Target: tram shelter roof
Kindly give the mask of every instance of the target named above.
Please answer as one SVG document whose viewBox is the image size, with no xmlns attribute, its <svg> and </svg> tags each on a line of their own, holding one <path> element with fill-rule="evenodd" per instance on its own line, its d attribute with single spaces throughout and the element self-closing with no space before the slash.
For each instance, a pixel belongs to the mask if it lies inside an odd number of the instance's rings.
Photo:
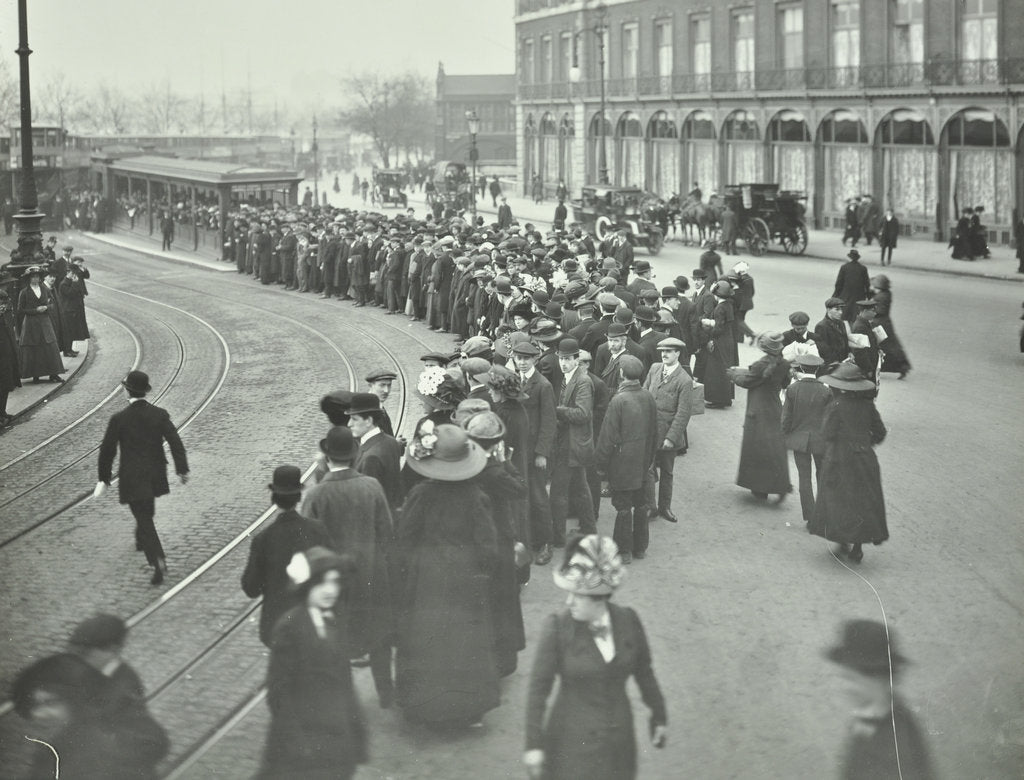
<svg viewBox="0 0 1024 780">
<path fill-rule="evenodd" d="M 109 172 L 114 173 L 212 186 L 220 185 L 297 183 L 302 181 L 302 177 L 296 171 L 252 166 L 247 164 L 167 157 L 155 155 L 140 155 L 113 161 L 107 165 Z"/>
</svg>

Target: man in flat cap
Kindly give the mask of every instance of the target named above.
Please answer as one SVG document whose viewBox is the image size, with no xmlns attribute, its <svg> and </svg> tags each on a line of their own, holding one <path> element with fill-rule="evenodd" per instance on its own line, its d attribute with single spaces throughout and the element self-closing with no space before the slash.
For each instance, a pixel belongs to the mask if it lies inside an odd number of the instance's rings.
<svg viewBox="0 0 1024 780">
<path fill-rule="evenodd" d="M 392 391 L 393 383 L 397 378 L 397 372 L 385 369 L 374 370 L 364 378 L 368 386 L 368 392 L 378 397 L 380 402 L 380 416 L 379 425 L 382 432 L 389 436 L 394 436 L 393 426 L 389 415 L 384 406 Z"/>
<path fill-rule="evenodd" d="M 98 481 L 94 495 L 101 498 L 111 481 L 113 461 L 120 449 L 119 480 L 119 501 L 128 505 L 136 521 L 136 547 L 144 552 L 148 563 L 154 570 L 150 584 L 160 585 L 167 570 L 164 550 L 154 524 L 155 498 L 169 493 L 166 459 L 163 450 L 163 441 L 168 443 L 181 484 L 188 483 L 189 469 L 185 448 L 166 410 L 148 403 L 145 398 L 151 388 L 148 375 L 140 371 L 131 371 L 122 382 L 128 396 L 128 406 L 111 417 L 99 450 Z"/>
</svg>

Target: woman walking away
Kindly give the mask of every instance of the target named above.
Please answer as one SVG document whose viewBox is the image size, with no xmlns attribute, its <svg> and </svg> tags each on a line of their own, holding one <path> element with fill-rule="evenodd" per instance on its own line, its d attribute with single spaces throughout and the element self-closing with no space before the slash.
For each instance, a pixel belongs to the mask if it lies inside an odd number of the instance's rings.
<svg viewBox="0 0 1024 780">
<path fill-rule="evenodd" d="M 782 357 L 783 339 L 781 333 L 771 332 L 759 335 L 756 340 L 757 346 L 765 355 L 746 369 L 732 368 L 728 373 L 735 384 L 748 390 L 748 394 L 739 468 L 736 484 L 751 491 L 755 497 L 764 500 L 771 494 L 777 494 L 780 503 L 792 489 L 788 473 L 787 451 L 781 425 L 782 409 L 780 394 L 790 383 L 790 364 Z"/>
<path fill-rule="evenodd" d="M 872 324 L 876 328 L 881 327 L 885 333 L 876 333 L 883 356 L 881 372 L 899 372 L 899 379 L 905 379 L 911 367 L 905 351 L 895 332 L 891 317 L 892 298 L 891 283 L 887 276 L 880 274 L 871 279 L 872 299 L 875 303 L 875 316 Z"/>
<path fill-rule="evenodd" d="M 814 515 L 808 526 L 809 532 L 840 544 L 835 554 L 845 555 L 855 564 L 863 559 L 862 545 L 868 542 L 877 545 L 889 539 L 879 466 L 872 447 L 882 442 L 887 432 L 873 401 L 875 386 L 872 380 L 866 379 L 855 364 L 844 362 L 831 374 L 819 379 L 833 389 L 834 400 L 826 412 L 824 427 L 826 449 Z"/>
<path fill-rule="evenodd" d="M 367 760 L 367 739 L 360 705 L 352 681 L 348 635 L 344 615 L 337 610 L 355 570 L 354 560 L 315 545 L 307 551 L 295 553 L 287 568 L 288 575 L 299 589 L 301 603 L 283 615 L 274 628 L 267 684 L 267 699 L 272 717 L 259 780 L 284 780 L 288 778 L 309 778 L 343 780 L 353 777 L 356 767 Z"/>
<path fill-rule="evenodd" d="M 594 534 L 576 538 L 568 543 L 562 567 L 553 573 L 556 585 L 568 592 L 567 608 L 545 618 L 529 684 L 524 761 L 530 778 L 550 780 L 630 780 L 637 776 L 637 753 L 631 705 L 626 690 L 626 681 L 633 676 L 650 711 L 650 739 L 655 748 L 664 747 L 667 737 L 667 717 L 664 699 L 652 668 L 650 649 L 640 619 L 633 609 L 610 604 L 611 595 L 621 584 L 625 569 L 613 540 Z M 556 675 L 560 686 L 550 709 L 547 705 Z"/>
</svg>

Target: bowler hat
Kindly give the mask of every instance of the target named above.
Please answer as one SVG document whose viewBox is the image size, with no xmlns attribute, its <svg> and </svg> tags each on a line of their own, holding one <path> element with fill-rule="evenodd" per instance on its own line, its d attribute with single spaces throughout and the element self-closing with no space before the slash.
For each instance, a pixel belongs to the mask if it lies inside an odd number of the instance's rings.
<svg viewBox="0 0 1024 780">
<path fill-rule="evenodd" d="M 679 298 L 679 289 L 675 286 L 666 286 L 662 288 L 660 294 L 662 298 Z"/>
<path fill-rule="evenodd" d="M 618 322 L 614 322 L 608 327 L 607 335 L 609 338 L 613 338 L 625 336 L 628 334 L 628 329 L 626 325 Z"/>
<path fill-rule="evenodd" d="M 580 349 L 577 339 L 569 338 L 564 338 L 559 343 L 557 351 L 559 356 L 568 357 L 578 356 Z"/>
<path fill-rule="evenodd" d="M 441 424 L 432 429 L 432 433 L 426 434 L 410 443 L 407 452 L 406 464 L 415 472 L 429 479 L 454 482 L 466 480 L 480 473 L 487 464 L 488 457 L 486 452 L 477 444 L 469 438 L 468 434 L 457 425 Z"/>
<path fill-rule="evenodd" d="M 354 438 L 352 431 L 346 426 L 334 426 L 328 432 L 327 436 L 320 441 L 320 450 L 330 459 L 340 461 L 354 460 L 359 451 L 359 444 Z"/>
<path fill-rule="evenodd" d="M 624 325 L 630 325 L 634 320 L 634 312 L 627 307 L 621 306 L 614 312 L 613 321 Z"/>
<path fill-rule="evenodd" d="M 649 271 L 652 267 L 649 261 L 643 259 L 639 259 L 634 264 L 634 272 L 638 274 L 643 273 Z"/>
<path fill-rule="evenodd" d="M 541 307 L 546 306 L 550 301 L 550 297 L 546 290 L 537 290 L 529 292 L 529 294 L 535 304 Z"/>
<path fill-rule="evenodd" d="M 282 465 L 275 468 L 273 475 L 272 481 L 267 487 L 273 492 L 282 495 L 297 495 L 302 492 L 301 477 L 301 472 L 298 467 L 290 465 Z"/>
<path fill-rule="evenodd" d="M 707 272 L 702 269 L 694 269 L 691 274 L 691 278 L 696 279 L 700 278 L 701 279 L 707 279 Z"/>
<path fill-rule="evenodd" d="M 907 659 L 896 651 L 894 639 L 886 625 L 878 621 L 861 619 L 845 621 L 841 629 L 839 643 L 826 651 L 826 657 L 836 663 L 870 674 L 888 674 L 891 668 L 895 670 L 907 663 Z"/>
<path fill-rule="evenodd" d="M 148 393 L 151 389 L 149 378 L 147 374 L 141 371 L 130 371 L 122 382 L 122 384 L 130 393 L 137 394 L 143 394 Z"/>
<path fill-rule="evenodd" d="M 69 644 L 83 648 L 106 648 L 122 645 L 127 637 L 128 629 L 124 620 L 117 616 L 105 613 L 99 613 L 83 621 L 76 626 L 69 639 Z"/>
<path fill-rule="evenodd" d="M 636 310 L 635 315 L 635 319 L 641 322 L 648 323 L 652 323 L 658 320 L 657 314 L 653 308 L 648 306 L 639 306 Z"/>
<path fill-rule="evenodd" d="M 353 395 L 350 407 L 347 411 L 349 415 L 367 415 L 380 412 L 382 411 L 379 395 L 371 393 L 357 393 Z"/>
<path fill-rule="evenodd" d="M 855 249 L 851 249 L 846 256 L 852 261 L 859 260 L 861 256 L 859 252 Z"/>
</svg>

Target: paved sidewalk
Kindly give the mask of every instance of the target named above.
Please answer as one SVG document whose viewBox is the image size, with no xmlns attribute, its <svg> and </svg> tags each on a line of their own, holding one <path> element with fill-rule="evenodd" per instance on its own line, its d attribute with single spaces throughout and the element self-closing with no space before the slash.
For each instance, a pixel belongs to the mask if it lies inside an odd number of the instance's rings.
<svg viewBox="0 0 1024 780">
<path fill-rule="evenodd" d="M 155 243 L 144 238 L 116 232 L 100 233 L 83 233 L 82 237 L 98 241 L 152 257 L 180 264 L 203 268 L 210 271 L 221 272 L 235 271 L 234 264 L 216 260 L 199 253 L 175 250 L 163 251 L 156 248 Z"/>
<path fill-rule="evenodd" d="M 65 383 L 52 383 L 45 379 L 36 385 L 31 378 L 22 380 L 23 386 L 11 392 L 8 399 L 7 412 L 16 418 L 20 417 L 40 405 L 47 402 L 50 397 L 68 387 L 70 381 L 84 366 L 89 355 L 90 341 L 75 341 L 75 347 L 80 354 L 76 357 L 61 357 L 66 371 L 61 375 Z"/>
</svg>

